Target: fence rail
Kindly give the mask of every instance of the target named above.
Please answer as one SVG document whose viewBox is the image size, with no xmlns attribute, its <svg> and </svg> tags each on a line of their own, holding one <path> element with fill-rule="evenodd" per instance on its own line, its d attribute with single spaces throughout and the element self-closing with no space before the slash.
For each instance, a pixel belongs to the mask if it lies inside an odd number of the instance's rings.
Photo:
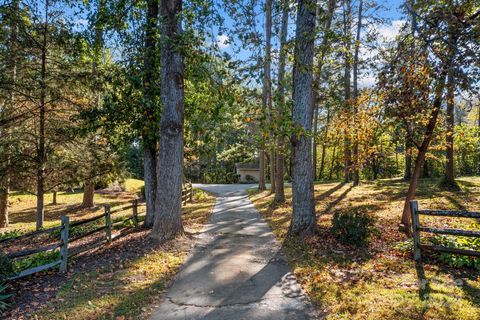
<svg viewBox="0 0 480 320">
<path fill-rule="evenodd" d="M 36 248 L 13 252 L 6 256 L 10 259 L 17 259 L 22 258 L 43 252 L 49 252 L 58 249 L 60 254 L 58 259 L 43 265 L 23 270 L 7 280 L 13 280 L 28 276 L 33 274 L 39 272 L 59 266 L 60 273 L 66 272 L 68 265 L 68 259 L 79 254 L 100 246 L 105 243 L 111 243 L 118 235 L 112 235 L 112 229 L 122 225 L 129 221 L 133 221 L 134 227 L 139 227 L 139 218 L 138 207 L 145 204 L 136 199 L 131 204 L 111 210 L 109 205 L 104 206 L 104 213 L 93 217 L 81 220 L 70 222 L 69 217 L 65 215 L 61 216 L 61 224 L 62 225 L 0 240 L 0 244 L 6 243 L 36 236 L 56 231 L 60 231 L 60 241 L 55 243 Z M 69 244 L 90 236 L 90 235 L 105 231 L 105 237 L 93 243 L 75 249 L 69 252 Z M 100 220 L 104 220 L 104 225 L 98 227 L 78 235 L 72 237 L 70 233 L 71 229 L 77 227 Z M 192 201 L 193 195 L 193 190 L 191 182 L 182 185 L 182 204 L 186 205 L 187 201 Z M 132 215 L 123 219 L 112 223 L 112 214 L 127 210 L 132 209 Z"/>
<path fill-rule="evenodd" d="M 459 236 L 472 237 L 480 238 L 480 231 L 465 230 L 444 228 L 434 228 L 421 225 L 419 217 L 421 215 L 436 216 L 460 218 L 480 218 L 480 213 L 478 212 L 457 211 L 439 210 L 419 210 L 418 201 L 411 201 L 410 205 L 412 220 L 412 225 L 414 245 L 414 259 L 418 261 L 421 259 L 422 254 L 422 250 L 436 251 L 471 256 L 480 257 L 480 252 L 478 251 L 447 247 L 438 245 L 422 244 L 421 242 L 420 233 L 423 232 L 435 234 Z"/>
</svg>

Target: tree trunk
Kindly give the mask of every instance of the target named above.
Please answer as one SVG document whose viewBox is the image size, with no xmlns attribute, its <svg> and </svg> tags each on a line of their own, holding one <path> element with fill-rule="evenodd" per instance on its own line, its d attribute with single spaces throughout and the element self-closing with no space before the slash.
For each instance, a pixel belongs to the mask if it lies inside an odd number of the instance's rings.
<svg viewBox="0 0 480 320">
<path fill-rule="evenodd" d="M 329 175 L 328 179 L 331 180 L 332 180 L 334 167 L 335 163 L 336 153 L 336 146 L 335 144 L 332 152 L 332 156 L 330 168 Z"/>
<path fill-rule="evenodd" d="M 477 125 L 478 131 L 478 136 L 479 140 L 478 145 L 478 158 L 477 165 L 478 163 L 477 174 L 479 174 L 480 176 L 480 103 L 478 103 L 478 117 L 477 121 L 478 121 Z"/>
<path fill-rule="evenodd" d="M 288 23 L 289 5 L 288 0 L 284 0 L 281 2 L 282 8 L 282 18 L 281 23 L 280 44 L 279 63 L 278 72 L 278 95 L 277 116 L 279 117 L 278 121 L 284 121 L 285 111 L 285 84 L 284 84 L 287 48 Z M 277 136 L 277 147 L 278 151 L 276 156 L 275 187 L 275 195 L 274 202 L 279 203 L 285 202 L 284 185 L 285 166 L 284 149 L 285 142 L 282 135 Z"/>
<path fill-rule="evenodd" d="M 316 180 L 317 176 L 317 134 L 318 128 L 317 130 L 318 122 L 318 105 L 314 107 L 313 128 L 313 135 L 312 142 L 313 146 L 312 150 L 313 154 L 312 159 L 312 165 L 313 173 L 312 171 L 313 179 Z"/>
<path fill-rule="evenodd" d="M 52 205 L 56 205 L 58 204 L 57 201 L 57 191 L 53 191 L 52 196 Z"/>
<path fill-rule="evenodd" d="M 4 175 L 0 185 L 0 228 L 4 228 L 9 226 L 9 198 L 11 171 L 10 131 L 7 127 L 4 132 L 0 132 L 6 136 L 5 155 L 6 156 L 5 160 L 6 166 Z M 9 74 L 12 87 L 15 88 L 15 86 L 17 75 L 17 45 L 19 26 L 18 28 L 19 10 L 19 0 L 13 0 L 11 4 L 10 21 L 10 29 L 11 27 L 10 39 L 9 56 L 7 68 Z M 9 105 L 7 104 L 0 113 L 0 117 L 4 117 L 7 118 L 10 112 L 15 106 L 15 90 L 9 90 Z"/>
<path fill-rule="evenodd" d="M 155 218 L 155 201 L 157 189 L 156 172 L 156 168 L 157 154 L 156 150 L 148 147 L 144 147 L 144 187 L 146 206 L 146 216 L 144 222 L 144 227 L 150 228 L 153 226 Z"/>
<path fill-rule="evenodd" d="M 91 181 L 85 181 L 84 184 L 83 196 L 82 205 L 83 208 L 90 208 L 94 207 L 94 200 L 95 184 Z"/>
<path fill-rule="evenodd" d="M 444 179 L 442 183 L 443 186 L 449 189 L 458 189 L 458 185 L 456 184 L 454 170 L 454 106 L 455 84 L 455 80 L 453 68 L 451 67 L 448 72 L 447 92 L 446 97 L 447 102 L 446 105 L 447 106 L 446 113 L 446 155 L 445 174 Z"/>
<path fill-rule="evenodd" d="M 9 195 L 9 191 L 8 187 L 6 188 L 0 189 L 0 228 L 5 228 L 9 226 L 8 203 Z"/>
<path fill-rule="evenodd" d="M 46 97 L 47 91 L 46 81 L 47 75 L 47 52 L 48 48 L 47 43 L 49 20 L 48 22 L 49 14 L 49 0 L 45 0 L 45 20 L 43 28 L 43 38 L 41 50 L 41 63 L 40 86 L 40 96 L 39 123 L 36 164 L 37 164 L 37 185 L 36 190 L 37 196 L 36 219 L 36 229 L 38 230 L 43 227 L 44 219 L 44 201 L 45 179 L 45 166 L 46 158 L 45 137 Z"/>
<path fill-rule="evenodd" d="M 296 28 L 296 35 L 294 59 L 293 84 L 293 121 L 297 132 L 292 135 L 292 174 L 293 178 L 292 189 L 293 206 L 292 218 L 289 233 L 293 235 L 299 235 L 303 236 L 311 234 L 315 231 L 316 221 L 313 186 L 312 149 L 310 134 L 312 124 L 313 94 L 312 90 L 313 76 L 314 37 L 310 36 L 315 32 L 316 17 L 315 0 L 298 0 Z"/>
<path fill-rule="evenodd" d="M 432 112 L 429 119 L 423 139 L 423 141 L 419 148 L 417 157 L 415 161 L 415 165 L 413 174 L 405 200 L 400 229 L 409 234 L 410 232 L 411 222 L 410 201 L 414 199 L 423 164 L 431 141 L 432 139 L 438 116 L 441 106 L 443 93 L 445 86 L 446 72 L 444 67 L 441 72 L 435 92 L 435 98 L 433 105 Z"/>
<path fill-rule="evenodd" d="M 412 134 L 412 124 L 410 120 L 406 120 L 405 125 L 406 129 L 405 144 L 405 165 L 404 180 L 410 181 L 412 174 L 412 151 L 413 146 L 412 139 L 413 139 Z M 411 14 L 411 33 L 412 39 L 415 39 L 415 34 L 417 26 L 417 20 L 416 13 L 412 11 Z M 412 104 L 414 99 L 413 88 L 410 88 L 410 104 Z M 415 0 L 409 0 L 411 8 L 415 8 Z M 415 45 L 415 41 L 411 41 L 411 49 L 414 53 Z M 410 106 L 413 107 L 413 105 Z"/>
<path fill-rule="evenodd" d="M 320 94 L 319 94 L 322 77 L 321 76 L 322 71 L 325 57 L 327 53 L 329 41 L 330 40 L 329 35 L 333 18 L 334 11 L 336 7 L 336 0 L 329 0 L 327 6 L 327 13 L 324 22 L 323 39 L 322 39 L 320 55 L 318 58 L 314 86 L 314 108 L 315 112 L 314 117 L 314 136 L 316 138 L 317 131 L 318 119 L 318 115 L 320 100 Z M 317 143 L 315 138 L 313 140 L 313 166 L 314 168 L 313 177 L 315 181 L 317 177 Z M 320 7 L 321 6 L 317 5 L 317 14 L 318 24 L 322 23 L 321 22 Z M 324 157 L 325 143 L 322 143 L 322 157 Z"/>
<path fill-rule="evenodd" d="M 181 48 L 182 42 L 177 40 L 182 38 L 182 26 L 181 22 L 182 0 L 165 0 L 160 3 L 160 19 L 162 39 L 161 60 L 161 93 L 163 108 L 160 124 L 160 147 L 157 165 L 157 192 L 155 202 L 155 219 L 151 237 L 161 240 L 170 239 L 184 232 L 181 217 L 181 194 L 183 173 L 184 121 L 184 60 Z"/>
<path fill-rule="evenodd" d="M 358 16 L 358 20 L 356 38 L 353 65 L 353 85 L 354 107 L 354 127 L 353 129 L 355 133 L 354 135 L 353 156 L 354 167 L 353 174 L 353 186 L 358 186 L 360 181 L 359 180 L 359 150 L 357 128 L 358 101 L 359 92 L 358 91 L 358 71 L 360 42 L 362 25 L 363 7 L 363 0 L 360 0 L 359 3 Z"/>
<path fill-rule="evenodd" d="M 261 191 L 262 191 L 266 190 L 265 177 L 265 151 L 262 147 L 259 152 L 259 185 L 258 189 Z"/>
<path fill-rule="evenodd" d="M 148 0 L 147 7 L 147 19 L 145 27 L 145 45 L 144 68 L 144 77 L 143 81 L 144 87 L 144 98 L 145 104 L 144 109 L 145 121 L 143 137 L 144 149 L 144 186 L 146 205 L 146 216 L 144 222 L 144 226 L 150 228 L 153 226 L 155 217 L 155 200 L 157 189 L 156 172 L 157 144 L 158 140 L 157 135 L 157 128 L 155 114 L 155 104 L 154 100 L 156 96 L 155 91 L 157 67 L 156 60 L 156 34 L 158 18 L 158 0 Z"/>
<path fill-rule="evenodd" d="M 326 122 L 324 135 L 322 145 L 322 153 L 320 165 L 319 174 L 319 179 L 322 179 L 323 177 L 324 170 L 325 166 L 326 146 L 326 145 L 325 141 L 327 140 L 329 127 L 330 121 L 330 108 L 328 104 L 327 104 L 326 108 L 327 112 Z"/>
<path fill-rule="evenodd" d="M 350 51 L 351 43 L 350 39 L 351 25 L 351 0 L 345 0 L 344 19 L 344 34 L 345 40 L 344 83 L 344 93 L 345 107 L 346 121 L 349 122 L 351 107 L 351 74 Z M 347 182 L 351 181 L 351 168 L 352 164 L 351 157 L 351 142 L 348 136 L 349 124 L 347 123 L 344 132 L 344 150 L 345 158 L 344 181 Z"/>
<path fill-rule="evenodd" d="M 411 181 L 410 180 L 412 176 L 412 146 L 413 148 L 412 141 L 412 137 L 411 135 L 412 131 L 411 126 L 412 124 L 407 119 L 406 123 L 406 127 L 405 146 L 405 163 L 404 180 L 409 181 Z"/>
<path fill-rule="evenodd" d="M 271 91 L 271 51 L 272 17 L 272 0 L 265 0 L 265 51 L 264 64 L 263 87 L 262 104 L 264 112 L 266 112 L 267 126 L 269 129 L 271 124 L 272 116 Z M 274 192 L 275 190 L 274 186 L 275 184 L 274 178 L 275 174 L 275 154 L 273 149 L 270 149 L 269 165 L 270 169 L 270 175 L 271 191 Z M 271 134 L 268 136 L 272 136 Z"/>
<path fill-rule="evenodd" d="M 430 176 L 429 168 L 428 163 L 428 159 L 427 161 L 426 157 L 423 163 L 423 167 L 421 175 L 422 178 L 429 178 Z"/>
</svg>

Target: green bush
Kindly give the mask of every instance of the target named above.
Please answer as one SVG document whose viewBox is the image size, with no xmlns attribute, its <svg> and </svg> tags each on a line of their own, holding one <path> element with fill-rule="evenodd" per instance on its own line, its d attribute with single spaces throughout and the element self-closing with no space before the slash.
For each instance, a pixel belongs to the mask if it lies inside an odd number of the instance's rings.
<svg viewBox="0 0 480 320">
<path fill-rule="evenodd" d="M 372 234 L 376 232 L 375 224 L 376 220 L 374 216 L 364 212 L 353 212 L 349 211 L 347 212 L 336 212 L 333 217 L 331 231 L 340 243 L 349 245 L 362 246 L 366 246 Z"/>
<path fill-rule="evenodd" d="M 0 253 L 0 284 L 6 281 L 6 279 L 13 275 L 14 271 L 12 263 L 5 253 Z"/>
<path fill-rule="evenodd" d="M 145 190 L 145 186 L 141 186 L 140 188 L 140 192 L 142 199 L 146 199 Z"/>
<path fill-rule="evenodd" d="M 194 194 L 193 199 L 194 197 L 195 201 L 200 201 L 205 200 L 208 196 L 209 195 L 205 192 L 199 189 L 194 189 Z"/>
</svg>

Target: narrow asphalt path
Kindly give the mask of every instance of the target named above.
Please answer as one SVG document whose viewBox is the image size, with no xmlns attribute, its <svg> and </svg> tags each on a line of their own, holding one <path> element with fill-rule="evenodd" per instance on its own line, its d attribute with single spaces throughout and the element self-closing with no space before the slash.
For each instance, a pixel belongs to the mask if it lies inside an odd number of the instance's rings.
<svg viewBox="0 0 480 320">
<path fill-rule="evenodd" d="M 172 286 L 167 292 L 151 320 L 194 320 L 198 319 L 213 320 L 234 320 L 238 319 L 259 320 L 270 319 L 275 320 L 318 319 L 292 273 L 280 248 L 267 224 L 248 198 L 245 190 L 253 185 L 197 185 L 195 186 L 217 194 L 217 202 L 210 220 L 199 237 L 197 244 L 176 277 Z"/>
</svg>

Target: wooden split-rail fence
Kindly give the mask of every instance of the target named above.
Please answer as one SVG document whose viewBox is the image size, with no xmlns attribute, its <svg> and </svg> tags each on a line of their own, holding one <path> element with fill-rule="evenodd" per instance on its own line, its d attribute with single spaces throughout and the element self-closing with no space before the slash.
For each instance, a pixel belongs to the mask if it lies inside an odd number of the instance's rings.
<svg viewBox="0 0 480 320">
<path fill-rule="evenodd" d="M 456 248 L 448 247 L 439 245 L 425 244 L 421 244 L 421 234 L 422 232 L 435 234 L 446 235 L 470 237 L 480 238 L 480 231 L 445 228 L 434 228 L 426 226 L 420 224 L 420 215 L 444 217 L 463 218 L 471 218 L 480 219 L 480 212 L 457 211 L 441 210 L 426 210 L 424 209 L 420 210 L 417 201 L 411 201 L 410 205 L 412 221 L 413 238 L 414 244 L 414 259 L 417 261 L 421 260 L 422 254 L 422 250 L 436 251 L 476 257 L 480 257 L 480 253 L 479 251 Z"/>
<path fill-rule="evenodd" d="M 137 199 L 132 201 L 131 205 L 120 207 L 112 210 L 109 205 L 104 205 L 104 213 L 90 218 L 71 222 L 69 217 L 66 215 L 61 216 L 61 224 L 58 226 L 0 240 L 1 245 L 46 234 L 53 234 L 60 233 L 60 241 L 40 247 L 10 253 L 6 256 L 12 260 L 23 259 L 35 254 L 51 252 L 59 249 L 59 256 L 57 260 L 48 263 L 23 270 L 12 276 L 7 280 L 13 280 L 21 278 L 59 266 L 59 271 L 63 273 L 67 271 L 69 259 L 81 253 L 111 242 L 117 237 L 122 235 L 122 231 L 114 236 L 112 230 L 117 227 L 124 225 L 129 221 L 133 222 L 134 227 L 139 227 L 140 223 L 139 207 L 144 204 Z M 73 243 L 92 235 L 102 232 L 105 234 L 101 239 L 87 246 L 80 246 L 74 250 L 70 250 L 69 246 Z M 187 183 L 182 186 L 182 205 L 186 205 L 188 201 L 192 202 L 193 194 L 192 183 Z M 103 221 L 101 225 L 79 235 L 72 236 L 71 231 L 73 228 L 97 222 Z M 132 216 L 112 222 L 112 214 L 132 209 Z M 123 231 L 130 227 L 125 227 Z"/>
</svg>

